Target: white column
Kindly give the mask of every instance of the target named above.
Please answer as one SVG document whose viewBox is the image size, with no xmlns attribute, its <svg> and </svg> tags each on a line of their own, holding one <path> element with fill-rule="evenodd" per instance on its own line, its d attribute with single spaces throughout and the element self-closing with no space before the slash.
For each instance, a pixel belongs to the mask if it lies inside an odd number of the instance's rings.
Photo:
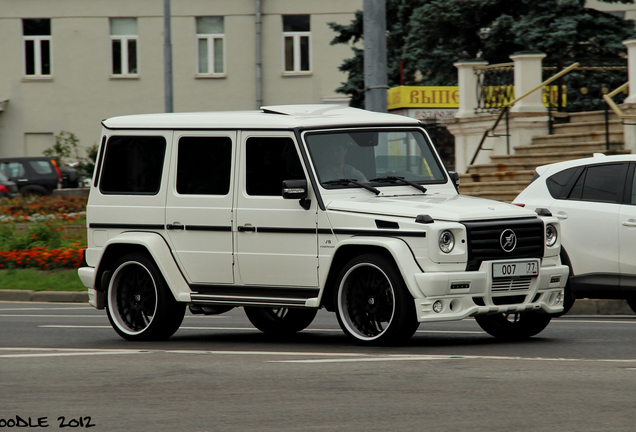
<svg viewBox="0 0 636 432">
<path fill-rule="evenodd" d="M 624 101 L 624 103 L 636 103 L 636 39 L 633 39 L 622 42 L 627 47 L 628 65 L 628 81 L 630 82 L 629 93 L 628 97 Z"/>
<path fill-rule="evenodd" d="M 515 98 L 518 98 L 540 85 L 542 81 L 542 59 L 546 57 L 544 53 L 527 51 L 515 53 L 510 57 L 514 62 L 514 74 Z M 542 98 L 542 90 L 537 90 L 516 103 L 511 109 L 511 112 L 547 112 L 547 108 L 543 105 Z"/>
<path fill-rule="evenodd" d="M 456 118 L 469 117 L 475 117 L 475 109 L 477 106 L 477 76 L 474 71 L 475 66 L 485 66 L 489 63 L 481 60 L 463 60 L 453 64 L 458 70 L 459 102 L 459 108 L 455 116 Z"/>
</svg>

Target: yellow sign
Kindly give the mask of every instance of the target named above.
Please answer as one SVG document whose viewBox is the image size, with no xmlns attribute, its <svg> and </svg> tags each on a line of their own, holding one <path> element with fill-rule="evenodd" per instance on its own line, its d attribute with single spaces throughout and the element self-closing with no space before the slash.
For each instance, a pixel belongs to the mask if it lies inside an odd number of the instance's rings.
<svg viewBox="0 0 636 432">
<path fill-rule="evenodd" d="M 455 86 L 401 86 L 388 89 L 388 110 L 404 108 L 459 108 L 459 87 Z"/>
<path fill-rule="evenodd" d="M 388 89 L 388 109 L 391 110 L 405 108 L 445 108 L 454 109 L 459 108 L 459 87 L 455 86 L 399 86 Z M 514 90 L 514 86 L 509 85 L 507 86 L 490 86 L 482 88 L 483 94 L 483 102 L 485 108 L 491 108 L 500 107 L 505 104 L 514 100 L 515 95 Z M 549 98 L 555 106 L 558 99 L 558 86 L 544 86 L 542 98 L 544 105 L 548 106 Z M 567 88 L 563 85 L 561 94 L 562 102 L 561 106 L 566 106 L 567 100 Z"/>
</svg>

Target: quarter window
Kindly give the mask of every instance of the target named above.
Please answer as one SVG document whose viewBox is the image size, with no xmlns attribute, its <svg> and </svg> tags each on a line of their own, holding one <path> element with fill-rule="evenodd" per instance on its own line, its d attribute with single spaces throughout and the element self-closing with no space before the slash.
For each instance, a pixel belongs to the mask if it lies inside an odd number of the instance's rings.
<svg viewBox="0 0 636 432">
<path fill-rule="evenodd" d="M 178 194 L 217 195 L 227 195 L 230 189 L 232 142 L 229 137 L 184 137 L 179 139 L 177 177 L 177 190 Z"/>
<path fill-rule="evenodd" d="M 200 76 L 223 76 L 225 73 L 225 56 L 224 17 L 196 17 L 197 39 L 197 51 L 198 67 L 197 74 Z"/>
<path fill-rule="evenodd" d="M 120 194 L 147 194 L 152 195 L 157 194 L 160 188 L 166 145 L 165 138 L 157 136 L 114 136 L 109 139 L 106 149 L 100 183 L 100 189 L 103 193 Z"/>
<path fill-rule="evenodd" d="M 118 77 L 138 77 L 138 43 L 137 22 L 137 18 L 110 18 L 110 25 L 111 53 L 112 66 L 111 67 L 112 75 Z"/>
<path fill-rule="evenodd" d="M 310 15 L 283 15 L 283 39 L 284 61 L 284 71 L 287 73 L 303 73 L 310 72 L 311 68 L 310 62 L 311 50 Z"/>
<path fill-rule="evenodd" d="M 24 63 L 24 73 L 26 77 L 33 78 L 50 78 L 52 74 L 51 59 L 51 19 L 22 19 L 23 29 Z"/>
<path fill-rule="evenodd" d="M 248 195 L 265 196 L 282 196 L 282 181 L 289 180 L 305 179 L 305 177 L 299 157 L 292 139 L 288 138 L 248 138 L 246 145 L 246 190 Z"/>
</svg>

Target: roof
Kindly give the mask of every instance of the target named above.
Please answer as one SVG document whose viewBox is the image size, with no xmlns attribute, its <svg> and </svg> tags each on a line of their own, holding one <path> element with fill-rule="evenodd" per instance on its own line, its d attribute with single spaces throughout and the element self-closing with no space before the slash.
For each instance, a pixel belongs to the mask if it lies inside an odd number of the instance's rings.
<svg viewBox="0 0 636 432">
<path fill-rule="evenodd" d="M 608 156 L 601 153 L 596 153 L 591 157 L 570 160 L 543 165 L 536 168 L 536 171 L 541 175 L 545 175 L 546 172 L 554 172 L 569 168 L 583 165 L 594 164 L 618 162 L 636 162 L 636 154 L 612 155 Z"/>
<path fill-rule="evenodd" d="M 338 105 L 316 104 L 306 105 L 287 105 L 262 107 L 261 110 L 247 111 L 227 111 L 182 113 L 141 114 L 116 117 L 106 119 L 102 123 L 107 129 L 275 129 L 314 128 L 350 126 L 419 126 L 419 120 L 399 115 L 379 113 Z"/>
</svg>

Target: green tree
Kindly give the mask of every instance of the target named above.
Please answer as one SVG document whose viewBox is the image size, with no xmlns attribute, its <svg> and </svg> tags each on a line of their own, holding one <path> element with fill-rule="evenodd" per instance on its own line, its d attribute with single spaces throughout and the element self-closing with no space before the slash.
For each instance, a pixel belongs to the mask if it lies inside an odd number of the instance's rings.
<svg viewBox="0 0 636 432">
<path fill-rule="evenodd" d="M 88 157 L 82 155 L 83 150 L 79 143 L 79 139 L 71 132 L 61 130 L 60 134 L 55 136 L 56 141 L 53 146 L 43 151 L 43 155 L 49 157 L 60 160 L 67 164 L 69 163 L 69 159 L 73 159 L 77 163 L 76 167 L 78 171 L 78 175 L 83 178 L 91 178 L 93 173 L 97 152 L 97 145 L 90 146 L 85 150 Z"/>
<path fill-rule="evenodd" d="M 457 85 L 457 73 L 453 63 L 460 59 L 482 58 L 492 64 L 510 61 L 509 56 L 515 52 L 527 50 L 537 50 L 545 53 L 550 58 L 616 58 L 624 54 L 625 49 L 621 42 L 634 36 L 634 23 L 610 14 L 584 8 L 586 0 L 387 0 L 387 26 L 388 78 L 389 86 L 398 85 L 403 78 L 405 85 Z M 352 96 L 351 105 L 362 107 L 364 102 L 363 49 L 353 46 L 354 57 L 345 60 L 339 69 L 348 74 L 348 80 L 335 91 Z M 337 34 L 332 43 L 354 43 L 362 40 L 363 13 L 359 10 L 349 25 L 328 24 Z M 633 0 L 601 0 L 607 3 L 633 3 Z"/>
</svg>

